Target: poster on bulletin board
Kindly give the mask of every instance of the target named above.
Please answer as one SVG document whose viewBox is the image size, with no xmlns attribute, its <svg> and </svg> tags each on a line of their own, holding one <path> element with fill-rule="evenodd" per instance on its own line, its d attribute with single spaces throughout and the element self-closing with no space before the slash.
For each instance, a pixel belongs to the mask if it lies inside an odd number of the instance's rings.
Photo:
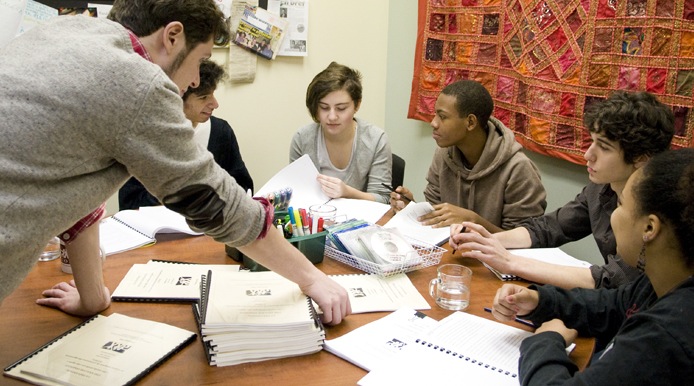
<svg viewBox="0 0 694 386">
<path fill-rule="evenodd" d="M 278 15 L 282 18 L 286 18 L 288 22 L 285 39 L 284 37 L 282 44 L 277 55 L 282 56 L 308 56 L 307 48 L 308 38 L 308 14 L 309 0 L 267 0 L 267 11 Z"/>
</svg>

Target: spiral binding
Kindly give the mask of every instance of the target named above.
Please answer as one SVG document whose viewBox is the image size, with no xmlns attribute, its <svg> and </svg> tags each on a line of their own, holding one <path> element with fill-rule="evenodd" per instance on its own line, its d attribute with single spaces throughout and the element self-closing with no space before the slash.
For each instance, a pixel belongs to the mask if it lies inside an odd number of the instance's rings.
<svg viewBox="0 0 694 386">
<path fill-rule="evenodd" d="M 20 365 L 67 336 L 77 330 L 98 318 L 106 318 L 106 316 L 97 314 L 63 333 L 37 349 L 4 369 L 5 373 Z M 156 368 L 158 367 L 172 356 L 180 351 L 189 344 L 196 339 L 197 334 L 192 333 L 191 335 L 164 355 L 142 371 L 136 375 L 124 385 L 133 385 Z"/>
<path fill-rule="evenodd" d="M 517 377 L 517 373 L 502 369 L 492 365 L 484 363 L 468 356 L 464 354 L 455 352 L 444 347 L 430 343 L 424 340 L 420 339 L 416 339 L 415 343 L 428 347 L 448 355 L 459 358 L 482 367 L 489 369 L 489 370 L 498 372 L 498 373 L 516 378 Z"/>
<path fill-rule="evenodd" d="M 152 240 L 157 240 L 151 236 L 144 233 L 139 230 L 128 224 L 122 220 L 116 217 L 117 214 L 116 214 L 112 216 L 111 217 L 111 218 L 121 224 L 138 233 Z"/>
<path fill-rule="evenodd" d="M 205 322 L 206 318 L 207 307 L 209 298 L 210 285 L 212 277 L 212 270 L 208 270 L 207 275 L 202 275 L 200 285 L 200 294 L 201 292 L 200 301 L 200 323 L 202 326 Z"/>
<path fill-rule="evenodd" d="M 314 321 L 314 325 L 319 329 L 324 332 L 324 326 L 313 304 L 313 302 L 311 298 L 307 296 L 306 297 L 307 301 L 310 315 L 311 317 Z"/>
</svg>

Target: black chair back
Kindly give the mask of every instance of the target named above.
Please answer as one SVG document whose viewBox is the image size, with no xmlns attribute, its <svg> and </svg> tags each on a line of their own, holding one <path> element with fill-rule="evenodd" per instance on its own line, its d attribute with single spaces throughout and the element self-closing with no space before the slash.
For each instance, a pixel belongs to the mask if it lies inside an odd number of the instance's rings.
<svg viewBox="0 0 694 386">
<path fill-rule="evenodd" d="M 393 153 L 392 156 L 392 184 L 393 188 L 397 188 L 399 186 L 403 186 L 405 169 L 406 164 L 404 159 Z"/>
</svg>

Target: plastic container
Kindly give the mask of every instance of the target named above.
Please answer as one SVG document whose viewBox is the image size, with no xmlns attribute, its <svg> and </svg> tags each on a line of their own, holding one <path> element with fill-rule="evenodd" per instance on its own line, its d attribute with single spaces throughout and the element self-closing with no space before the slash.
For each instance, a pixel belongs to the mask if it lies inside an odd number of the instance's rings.
<svg viewBox="0 0 694 386">
<path fill-rule="evenodd" d="M 321 232 L 309 235 L 289 238 L 288 241 L 302 252 L 314 265 L 322 262 L 324 257 L 327 231 Z M 241 262 L 244 266 L 252 271 L 267 271 L 267 268 L 259 264 L 233 247 L 225 246 L 225 250 L 228 256 L 237 261 Z M 275 218 L 283 218 L 288 213 L 285 211 L 275 211 Z M 269 231 L 273 231 L 271 228 Z"/>
<path fill-rule="evenodd" d="M 387 264 L 381 265 L 338 250 L 329 243 L 325 249 L 325 255 L 340 262 L 368 273 L 376 274 L 385 277 L 397 274 L 410 272 L 430 266 L 439 264 L 446 249 L 407 237 L 406 238 L 417 252 L 421 259 L 418 259 L 416 264 Z"/>
</svg>

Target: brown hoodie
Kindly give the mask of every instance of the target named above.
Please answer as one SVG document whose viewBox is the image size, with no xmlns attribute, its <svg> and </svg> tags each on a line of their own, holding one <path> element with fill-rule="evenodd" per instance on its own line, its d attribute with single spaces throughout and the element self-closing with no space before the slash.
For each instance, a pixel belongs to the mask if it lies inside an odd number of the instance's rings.
<svg viewBox="0 0 694 386">
<path fill-rule="evenodd" d="M 546 207 L 546 193 L 536 167 L 521 151 L 522 147 L 516 142 L 513 134 L 505 125 L 495 118 L 491 117 L 488 123 L 488 136 L 481 158 L 471 170 L 464 167 L 462 153 L 456 146 L 436 149 L 427 177 L 428 184 L 424 192 L 425 197 L 431 204 L 450 203 L 473 211 L 487 220 L 505 230 L 517 227 L 523 219 L 542 215 Z"/>
</svg>

